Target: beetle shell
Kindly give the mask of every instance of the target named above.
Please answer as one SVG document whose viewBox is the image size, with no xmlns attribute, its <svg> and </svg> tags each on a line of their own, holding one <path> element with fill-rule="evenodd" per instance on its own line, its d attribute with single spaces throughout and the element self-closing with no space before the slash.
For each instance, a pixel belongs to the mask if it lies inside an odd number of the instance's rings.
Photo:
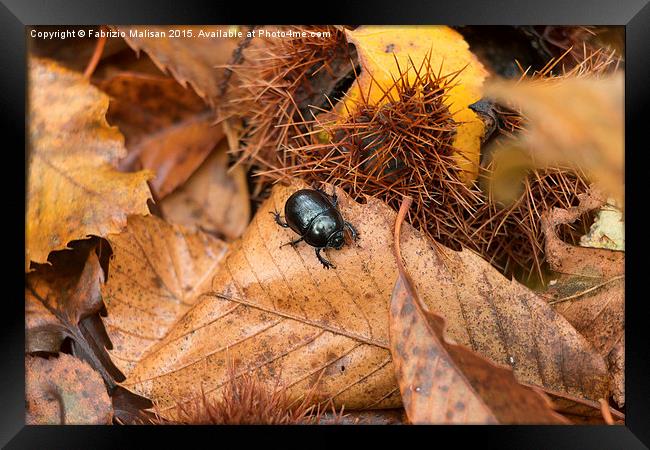
<svg viewBox="0 0 650 450">
<path fill-rule="evenodd" d="M 307 244 L 316 247 L 326 247 L 330 236 L 335 232 L 343 230 L 345 222 L 338 209 L 334 206 L 329 198 L 323 192 L 309 189 L 304 189 L 294 192 L 286 201 L 284 210 L 286 222 L 292 230 L 302 236 Z"/>
</svg>

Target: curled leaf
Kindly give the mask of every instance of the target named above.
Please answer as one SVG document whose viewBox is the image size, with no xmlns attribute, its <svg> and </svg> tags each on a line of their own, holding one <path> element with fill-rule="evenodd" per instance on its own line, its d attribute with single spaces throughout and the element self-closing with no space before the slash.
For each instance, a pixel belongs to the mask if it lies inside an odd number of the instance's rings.
<svg viewBox="0 0 650 450">
<path fill-rule="evenodd" d="M 72 339 L 72 349 L 75 355 L 86 361 L 99 372 L 109 386 L 114 387 L 116 382 L 124 379 L 123 375 L 112 363 L 106 352 L 106 347 L 110 347 L 110 341 L 105 335 L 104 330 L 96 330 L 92 319 L 103 307 L 100 287 L 104 280 L 104 274 L 95 252 L 90 251 L 79 275 L 70 261 L 62 257 L 60 261 L 55 256 L 53 265 L 41 267 L 36 271 L 28 275 L 25 297 L 26 307 L 26 351 L 31 352 L 58 353 L 63 339 L 68 338 Z"/>
<path fill-rule="evenodd" d="M 201 164 L 224 136 L 222 127 L 213 125 L 214 118 L 212 113 L 196 94 L 176 83 L 173 79 L 139 74 L 123 73 L 103 81 L 101 87 L 112 97 L 108 118 L 124 132 L 129 155 L 124 160 L 123 168 L 131 168 L 138 159 L 143 167 L 156 173 L 151 185 L 160 200 L 186 181 Z"/>
<path fill-rule="evenodd" d="M 511 369 L 495 365 L 466 347 L 449 342 L 444 336 L 445 322 L 443 317 L 425 308 L 410 277 L 401 260 L 400 241 L 401 226 L 411 202 L 411 198 L 404 200 L 395 224 L 395 252 L 399 272 L 392 295 L 390 310 L 390 334 L 391 352 L 404 407 L 411 423 L 418 424 L 447 424 L 544 423 L 568 423 L 551 409 L 549 400 L 542 394 L 517 382 Z"/>
</svg>

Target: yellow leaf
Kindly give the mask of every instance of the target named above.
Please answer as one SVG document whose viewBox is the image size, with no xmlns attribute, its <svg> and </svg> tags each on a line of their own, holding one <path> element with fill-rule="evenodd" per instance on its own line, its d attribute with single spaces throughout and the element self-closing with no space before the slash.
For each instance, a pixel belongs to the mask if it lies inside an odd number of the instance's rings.
<svg viewBox="0 0 650 450">
<path fill-rule="evenodd" d="M 361 100 L 361 95 L 371 103 L 376 103 L 383 95 L 382 90 L 389 89 L 400 75 L 396 59 L 403 73 L 409 65 L 409 57 L 417 69 L 430 52 L 431 67 L 441 68 L 442 76 L 460 71 L 445 101 L 459 125 L 453 145 L 458 149 L 457 159 L 465 174 L 466 182 L 475 179 L 478 173 L 481 138 L 484 132 L 484 124 L 480 119 L 468 106 L 482 98 L 482 86 L 488 72 L 469 49 L 468 45 L 460 34 L 446 26 L 363 26 L 352 31 L 346 30 L 347 40 L 355 45 L 362 67 L 358 82 L 353 84 L 344 103 L 348 109 L 353 110 L 356 103 Z M 415 73 L 413 69 L 408 72 L 409 80 L 414 79 Z"/>
<path fill-rule="evenodd" d="M 29 147 L 26 237 L 26 272 L 31 261 L 45 264 L 51 251 L 64 249 L 71 240 L 86 239 L 90 235 L 105 236 L 119 231 L 126 226 L 127 214 L 148 214 L 147 201 L 151 195 L 145 180 L 151 178 L 151 172 L 123 173 L 117 171 L 114 166 L 126 153 L 123 137 L 117 129 L 109 126 L 105 118 L 109 99 L 79 74 L 65 69 L 48 60 L 30 59 L 29 66 Z"/>
</svg>

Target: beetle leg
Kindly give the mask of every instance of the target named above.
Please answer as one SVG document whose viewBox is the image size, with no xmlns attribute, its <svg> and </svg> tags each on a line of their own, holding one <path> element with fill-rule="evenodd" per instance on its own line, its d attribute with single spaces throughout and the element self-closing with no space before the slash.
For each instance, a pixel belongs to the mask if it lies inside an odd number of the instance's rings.
<svg viewBox="0 0 650 450">
<path fill-rule="evenodd" d="M 353 240 L 356 241 L 358 240 L 359 233 L 358 232 L 354 226 L 349 222 L 345 221 L 344 224 L 350 231 L 352 235 Z"/>
<path fill-rule="evenodd" d="M 280 248 L 287 245 L 292 245 L 290 246 L 295 247 L 299 242 L 303 241 L 303 237 L 301 237 L 297 239 L 296 240 L 285 243 L 280 246 Z"/>
<path fill-rule="evenodd" d="M 336 269 L 336 266 L 326 259 L 320 254 L 320 251 L 324 248 L 316 248 L 315 251 L 316 255 L 318 259 L 325 268 L 328 269 L 331 267 Z"/>
<path fill-rule="evenodd" d="M 273 215 L 276 223 L 284 228 L 289 228 L 289 226 L 287 223 L 283 222 L 282 222 L 280 214 L 276 211 L 271 211 L 273 212 L 268 212 Z"/>
<path fill-rule="evenodd" d="M 337 197 L 335 188 L 333 186 L 333 191 L 331 196 L 330 196 L 334 207 L 337 207 L 338 205 L 338 199 Z"/>
<path fill-rule="evenodd" d="M 316 187 L 316 190 L 322 193 L 327 197 L 329 198 L 331 202 L 334 207 L 337 207 L 338 203 L 338 199 L 336 193 L 336 191 L 334 187 L 332 187 L 333 191 L 331 195 L 326 192 L 325 190 L 320 188 L 321 187 Z"/>
</svg>

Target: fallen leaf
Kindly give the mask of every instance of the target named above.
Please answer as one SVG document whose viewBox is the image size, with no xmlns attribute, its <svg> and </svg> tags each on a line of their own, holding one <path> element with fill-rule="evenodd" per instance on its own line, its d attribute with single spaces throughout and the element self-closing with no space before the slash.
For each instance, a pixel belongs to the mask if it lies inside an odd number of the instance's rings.
<svg viewBox="0 0 650 450">
<path fill-rule="evenodd" d="M 411 59 L 414 66 L 409 72 L 409 80 L 415 77 L 415 70 L 419 69 L 422 61 L 430 55 L 430 63 L 433 68 L 440 68 L 441 76 L 459 72 L 455 79 L 456 85 L 449 90 L 445 103 L 451 110 L 454 119 L 458 124 L 457 133 L 453 143 L 458 153 L 457 158 L 467 181 L 475 179 L 478 173 L 481 141 L 485 128 L 483 121 L 468 107 L 482 98 L 482 84 L 489 73 L 470 50 L 469 46 L 460 34 L 447 26 L 362 26 L 354 30 L 346 30 L 347 40 L 355 45 L 363 71 L 347 93 L 343 104 L 348 108 L 352 108 L 363 98 L 374 104 L 383 96 L 382 90 L 388 90 L 400 76 L 400 70 L 405 71 Z"/>
<path fill-rule="evenodd" d="M 131 216 L 125 232 L 108 236 L 113 252 L 108 279 L 101 289 L 108 314 L 103 321 L 114 345 L 110 354 L 117 367 L 126 375 L 130 374 L 134 365 L 164 337 L 172 326 L 191 308 L 209 283 L 215 269 L 220 262 L 226 250 L 225 243 L 201 232 L 191 232 L 182 227 L 168 224 L 154 216 L 143 217 Z"/>
<path fill-rule="evenodd" d="M 25 313 L 26 339 L 26 351 L 55 353 L 59 352 L 62 343 L 65 338 L 71 338 L 73 353 L 90 364 L 93 368 L 99 372 L 110 387 L 114 387 L 117 381 L 124 381 L 124 376 L 111 362 L 106 352 L 106 344 L 110 345 L 110 339 L 105 342 L 96 338 L 97 334 L 92 332 L 86 319 L 100 312 L 103 306 L 100 288 L 104 278 L 104 274 L 94 250 L 88 253 L 85 263 L 79 271 L 63 257 L 60 261 L 55 258 L 53 266 L 43 266 L 28 275 L 25 295 L 26 309 Z"/>
<path fill-rule="evenodd" d="M 624 353 L 617 348 L 624 337 L 625 323 L 625 252 L 606 249 L 579 247 L 570 245 L 560 240 L 556 232 L 558 225 L 573 223 L 583 213 L 600 207 L 603 201 L 596 192 L 580 196 L 580 204 L 567 210 L 555 208 L 542 214 L 542 225 L 545 235 L 545 246 L 551 268 L 559 273 L 555 281 L 544 293 L 550 304 L 576 328 L 597 350 L 608 361 L 613 358 L 614 364 L 609 361 L 611 390 L 616 393 L 619 405 L 623 405 L 623 363 Z"/>
<path fill-rule="evenodd" d="M 172 314 L 165 316 L 171 327 L 162 340 L 141 359 L 136 354 L 124 386 L 158 403 L 163 414 L 172 414 L 177 401 L 197 394 L 201 385 L 208 396 L 219 396 L 226 380 L 226 354 L 241 362 L 242 371 L 261 370 L 270 384 L 279 381 L 298 394 L 320 378 L 320 392 L 348 410 L 398 407 L 401 403 L 389 352 L 388 307 L 397 269 L 390 245 L 395 214 L 388 206 L 370 197 L 364 205 L 353 202 L 345 193 L 337 189 L 342 215 L 360 231 L 361 240 L 340 250 L 326 252 L 338 269 L 325 270 L 317 260 L 313 248 L 304 245 L 279 247 L 295 237 L 294 233 L 278 226 L 269 211 L 281 210 L 290 194 L 305 184 L 297 182 L 289 187 L 276 185 L 270 198 L 262 205 L 241 239 L 234 242 L 216 269 L 210 290 L 172 327 Z M 497 363 L 512 366 L 517 380 L 542 385 L 596 399 L 607 393 L 605 362 L 577 332 L 542 299 L 518 283 L 507 280 L 475 253 L 434 250 L 434 243 L 406 225 L 403 240 L 405 262 L 426 305 L 448 319 L 448 336 Z M 148 319 L 119 323 L 125 334 L 144 327 L 154 327 L 148 334 L 156 333 L 153 314 Z M 162 302 L 157 296 L 137 297 L 141 315 Z"/>
<path fill-rule="evenodd" d="M 122 136 L 116 128 L 109 127 L 105 117 L 109 99 L 80 75 L 62 68 L 47 60 L 30 58 L 28 91 L 29 99 L 29 135 L 25 270 L 29 271 L 30 261 L 46 263 L 49 252 L 66 248 L 68 241 L 86 239 L 89 235 L 104 236 L 112 232 L 117 232 L 126 225 L 126 214 L 148 214 L 147 200 L 151 197 L 146 181 L 150 176 L 150 172 L 119 173 L 114 166 L 126 153 Z"/>
<path fill-rule="evenodd" d="M 623 73 L 617 73 L 599 78 L 589 77 L 565 77 L 536 80 L 509 81 L 505 80 L 493 80 L 485 86 L 485 95 L 502 102 L 515 105 L 522 110 L 527 119 L 526 131 L 522 139 L 533 155 L 536 162 L 542 166 L 547 165 L 570 164 L 586 171 L 593 181 L 598 182 L 620 205 L 624 205 L 624 90 Z"/>
<path fill-rule="evenodd" d="M 551 409 L 550 402 L 543 394 L 520 384 L 515 379 L 512 369 L 495 365 L 463 345 L 457 345 L 445 339 L 445 321 L 443 317 L 425 308 L 409 275 L 401 261 L 400 241 L 401 227 L 411 202 L 410 198 L 402 202 L 395 226 L 395 253 L 399 272 L 392 295 L 389 320 L 391 352 L 404 407 L 410 422 L 416 424 L 558 424 L 569 423 Z"/>
<path fill-rule="evenodd" d="M 160 200 L 186 181 L 203 162 L 224 135 L 222 127 L 213 125 L 214 115 L 193 91 L 184 88 L 171 78 L 129 73 L 123 73 L 101 82 L 101 88 L 111 96 L 111 103 L 107 117 L 110 122 L 118 126 L 125 135 L 129 154 L 121 168 L 132 169 L 134 160 L 139 160 L 143 168 L 152 170 L 157 174 L 150 184 Z"/>
<path fill-rule="evenodd" d="M 216 68 L 226 64 L 239 43 L 239 38 L 217 37 L 210 37 L 210 33 L 225 33 L 229 31 L 241 31 L 238 27 L 216 26 L 147 26 L 148 30 L 153 33 L 163 32 L 167 34 L 167 38 L 134 36 L 132 32 L 142 31 L 142 27 L 134 26 L 117 26 L 119 30 L 126 33 L 125 41 L 137 52 L 144 50 L 159 68 L 165 73 L 170 72 L 181 85 L 185 86 L 189 83 L 199 96 L 203 98 L 210 106 L 215 107 L 218 100 L 221 80 L 225 73 L 224 69 Z M 176 37 L 170 37 L 170 28 L 178 31 L 180 35 Z M 198 36 L 201 30 L 208 33 L 207 37 Z"/>
<path fill-rule="evenodd" d="M 99 87 L 110 96 L 111 101 L 107 115 L 109 122 L 118 126 L 125 136 L 125 143 L 130 152 L 144 139 L 149 135 L 173 126 L 184 119 L 206 112 L 206 106 L 200 98 L 190 89 L 185 88 L 178 84 L 173 78 L 133 72 L 120 72 L 99 82 Z"/>
<path fill-rule="evenodd" d="M 159 204 L 166 220 L 190 228 L 199 229 L 205 232 L 231 240 L 239 238 L 250 221 L 250 203 L 245 169 L 240 165 L 228 169 L 228 142 L 224 139 L 221 143 L 185 184 L 168 196 Z"/>
<path fill-rule="evenodd" d="M 111 402 L 101 376 L 86 363 L 70 355 L 61 353 L 58 357 L 46 359 L 41 357 L 25 356 L 26 416 L 25 420 L 28 425 L 36 424 L 41 425 L 66 425 L 81 424 L 102 425 L 111 424 L 113 415 Z"/>
</svg>

